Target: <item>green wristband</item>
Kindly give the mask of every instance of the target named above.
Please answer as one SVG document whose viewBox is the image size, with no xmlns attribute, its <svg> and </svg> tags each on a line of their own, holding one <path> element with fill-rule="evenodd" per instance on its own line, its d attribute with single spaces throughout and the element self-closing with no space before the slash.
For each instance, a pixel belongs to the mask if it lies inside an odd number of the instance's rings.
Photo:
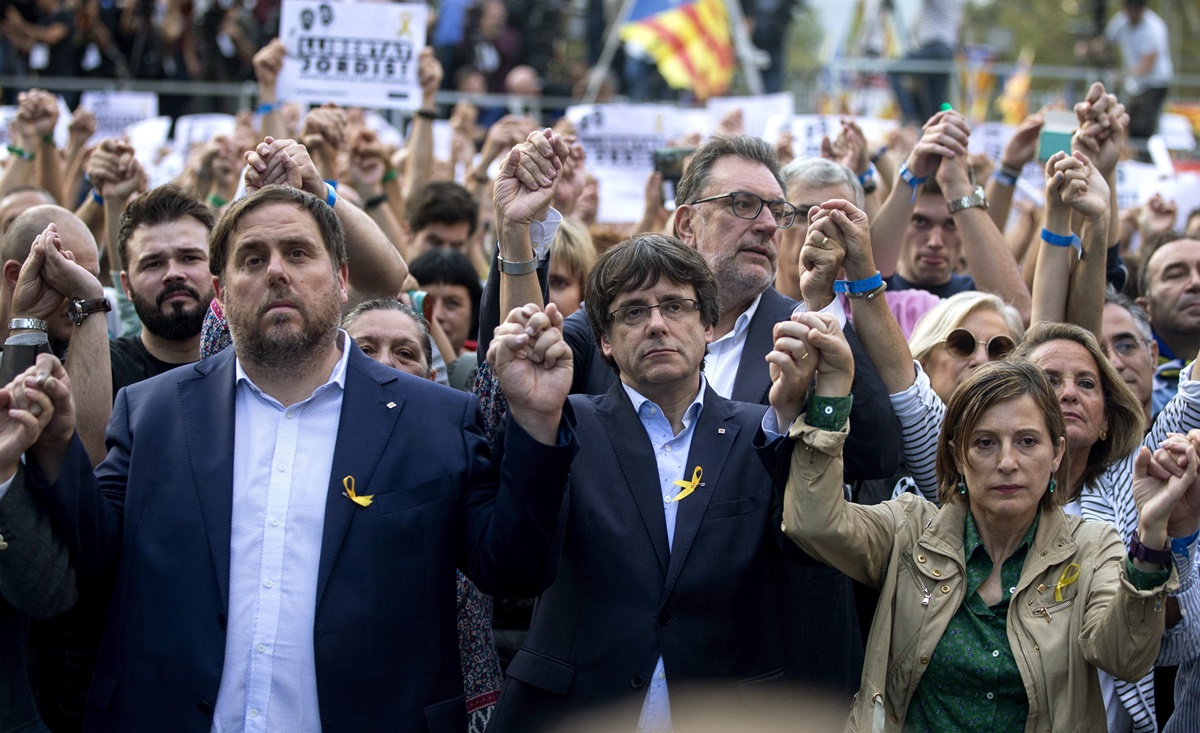
<svg viewBox="0 0 1200 733">
<path fill-rule="evenodd" d="M 810 392 L 805 411 L 807 424 L 821 430 L 833 432 L 841 430 L 845 424 L 850 414 L 853 401 L 853 395 L 848 395 L 844 397 L 822 397 Z"/>
</svg>

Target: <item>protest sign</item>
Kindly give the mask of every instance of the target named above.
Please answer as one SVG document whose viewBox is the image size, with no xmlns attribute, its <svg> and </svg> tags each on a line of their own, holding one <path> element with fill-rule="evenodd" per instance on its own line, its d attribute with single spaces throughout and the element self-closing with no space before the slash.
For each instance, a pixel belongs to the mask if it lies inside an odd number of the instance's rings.
<svg viewBox="0 0 1200 733">
<path fill-rule="evenodd" d="M 567 108 L 566 117 L 575 125 L 578 138 L 587 155 L 587 168 L 598 178 L 600 207 L 596 218 L 601 222 L 633 222 L 641 218 L 644 209 L 646 181 L 653 169 L 652 152 L 688 132 L 686 125 L 695 120 L 678 114 L 673 106 L 653 104 L 613 104 L 609 105 L 579 105 Z"/>
<path fill-rule="evenodd" d="M 794 97 L 790 92 L 777 94 L 739 97 L 718 97 L 710 98 L 707 103 L 708 125 L 706 132 L 713 133 L 722 119 L 732 111 L 740 109 L 743 113 L 743 126 L 745 134 L 758 137 L 763 136 L 769 119 L 776 116 L 780 116 L 786 119 L 794 116 Z"/>
<path fill-rule="evenodd" d="M 80 107 L 91 112 L 97 121 L 95 138 L 120 137 L 130 125 L 158 116 L 158 98 L 155 93 L 105 90 L 92 90 L 81 93 Z"/>
<path fill-rule="evenodd" d="M 425 4 L 357 3 L 321 2 L 314 0 L 284 0 L 281 10 L 280 37 L 288 51 L 277 84 L 280 99 L 317 104 L 331 101 L 346 106 L 416 110 L 423 102 L 417 78 L 417 55 L 425 43 L 426 9 Z"/>
<path fill-rule="evenodd" d="M 176 119 L 175 125 L 174 140 L 177 147 L 185 153 L 192 145 L 206 143 L 219 135 L 232 136 L 236 128 L 236 118 L 232 115 L 213 113 L 182 116 Z"/>
</svg>

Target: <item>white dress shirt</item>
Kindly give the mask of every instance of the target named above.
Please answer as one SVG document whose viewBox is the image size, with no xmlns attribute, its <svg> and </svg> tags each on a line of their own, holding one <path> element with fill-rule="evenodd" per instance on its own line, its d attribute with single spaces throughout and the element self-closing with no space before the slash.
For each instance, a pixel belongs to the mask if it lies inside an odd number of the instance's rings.
<svg viewBox="0 0 1200 733">
<path fill-rule="evenodd" d="M 693 403 L 686 409 L 682 418 L 683 428 L 678 435 L 674 435 L 670 422 L 663 414 L 661 408 L 624 383 L 622 384 L 653 446 L 662 496 L 669 551 L 672 547 L 678 504 L 672 500 L 683 489 L 673 483 L 677 480 L 691 480 L 693 472 L 686 464 L 694 432 L 694 426 L 703 408 L 705 382 L 702 376 L 699 392 Z M 660 655 L 652 676 L 638 724 L 638 733 L 669 733 L 671 729 L 670 707 L 664 663 Z"/>
<path fill-rule="evenodd" d="M 743 313 L 739 315 L 732 330 L 721 338 L 709 344 L 704 364 L 704 374 L 715 393 L 730 400 L 742 354 L 745 346 L 749 325 L 759 306 L 762 296 L 761 292 Z"/>
<path fill-rule="evenodd" d="M 339 332 L 338 343 L 343 353 L 327 381 L 307 399 L 287 408 L 255 386 L 238 360 L 236 367 L 235 426 L 228 620 L 223 671 L 214 714 L 212 733 L 252 732 L 307 733 L 320 730 L 313 638 L 317 582 L 327 495 L 343 398 L 349 349 L 345 332 Z"/>
</svg>

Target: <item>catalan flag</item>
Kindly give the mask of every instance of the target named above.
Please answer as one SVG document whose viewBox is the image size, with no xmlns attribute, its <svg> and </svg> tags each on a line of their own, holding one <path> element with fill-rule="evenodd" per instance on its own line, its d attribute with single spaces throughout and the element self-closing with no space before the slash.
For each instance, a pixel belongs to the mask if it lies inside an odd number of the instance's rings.
<svg viewBox="0 0 1200 733">
<path fill-rule="evenodd" d="M 735 61 L 728 17 L 723 0 L 637 0 L 626 24 L 620 29 L 620 36 L 626 43 L 642 47 L 657 64 L 660 72 L 671 88 L 692 90 L 701 101 L 727 91 L 733 76 Z"/>
</svg>

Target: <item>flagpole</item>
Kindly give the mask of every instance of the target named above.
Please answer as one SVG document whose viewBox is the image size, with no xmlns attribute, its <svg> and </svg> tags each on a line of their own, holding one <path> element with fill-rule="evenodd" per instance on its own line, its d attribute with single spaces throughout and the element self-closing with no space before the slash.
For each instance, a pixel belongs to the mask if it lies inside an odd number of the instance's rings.
<svg viewBox="0 0 1200 733">
<path fill-rule="evenodd" d="M 756 96 L 764 94 L 764 88 L 760 70 L 763 65 L 762 58 L 767 53 L 754 47 L 745 26 L 740 0 L 724 0 L 736 53 L 741 62 L 741 66 L 750 94 Z"/>
<path fill-rule="evenodd" d="M 610 27 L 601 55 L 596 65 L 592 70 L 583 100 L 584 105 L 594 103 L 605 78 L 610 68 L 618 46 L 620 42 L 619 33 L 620 28 L 626 23 L 637 0 L 623 0 L 620 10 Z"/>
</svg>

